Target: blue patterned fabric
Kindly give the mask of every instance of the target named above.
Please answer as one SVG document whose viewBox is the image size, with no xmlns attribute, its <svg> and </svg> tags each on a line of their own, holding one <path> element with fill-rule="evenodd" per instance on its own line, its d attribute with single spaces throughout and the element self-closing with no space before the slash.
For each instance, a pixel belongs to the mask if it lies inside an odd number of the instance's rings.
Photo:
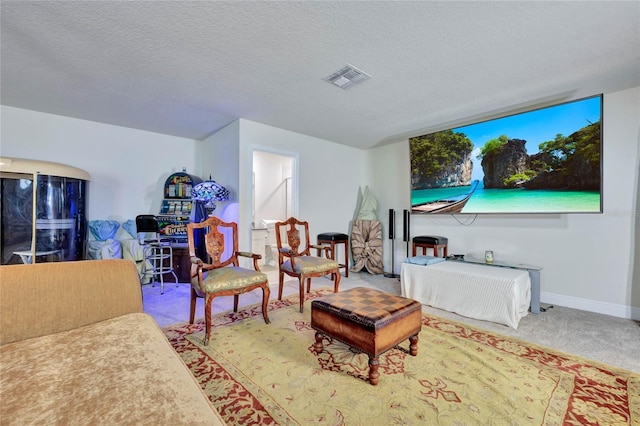
<svg viewBox="0 0 640 426">
<path fill-rule="evenodd" d="M 95 220 L 89 222 L 89 226 L 90 232 L 94 239 L 98 241 L 105 241 L 109 239 L 114 239 L 117 232 L 120 226 L 119 222 L 112 220 Z"/>
<path fill-rule="evenodd" d="M 420 255 L 422 256 L 416 256 L 407 258 L 405 261 L 407 263 L 422 265 L 430 265 L 438 263 L 445 261 L 445 258 L 430 256 L 424 255 Z"/>
<path fill-rule="evenodd" d="M 135 239 L 137 239 L 137 229 L 136 224 L 134 220 L 130 219 L 123 223 L 122 224 L 122 228 L 130 235 Z"/>
</svg>

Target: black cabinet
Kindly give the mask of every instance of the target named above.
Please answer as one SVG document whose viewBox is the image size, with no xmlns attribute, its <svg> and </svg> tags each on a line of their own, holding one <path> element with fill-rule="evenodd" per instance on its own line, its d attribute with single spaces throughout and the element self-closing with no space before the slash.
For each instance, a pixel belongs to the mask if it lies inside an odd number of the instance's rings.
<svg viewBox="0 0 640 426">
<path fill-rule="evenodd" d="M 173 258 L 173 263 L 174 271 L 180 283 L 190 283 L 190 273 L 191 265 L 189 253 L 187 244 L 172 244 Z"/>
</svg>

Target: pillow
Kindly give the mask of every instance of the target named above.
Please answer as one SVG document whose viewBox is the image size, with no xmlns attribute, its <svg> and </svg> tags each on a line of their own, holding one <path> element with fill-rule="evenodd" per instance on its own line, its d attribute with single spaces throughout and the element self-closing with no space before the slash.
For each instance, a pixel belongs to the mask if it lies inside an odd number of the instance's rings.
<svg viewBox="0 0 640 426">
<path fill-rule="evenodd" d="M 119 222 L 112 220 L 95 220 L 89 222 L 89 227 L 91 235 L 98 241 L 105 241 L 108 239 L 113 239 L 115 236 L 117 231 L 120 226 Z"/>
<path fill-rule="evenodd" d="M 130 219 L 123 223 L 122 224 L 123 229 L 135 239 L 137 239 L 137 229 L 135 221 Z"/>
<path fill-rule="evenodd" d="M 430 265 L 439 263 L 445 261 L 445 258 L 430 256 L 423 255 L 419 255 L 419 256 L 410 257 L 405 260 L 406 264 L 407 263 L 422 265 Z"/>
</svg>

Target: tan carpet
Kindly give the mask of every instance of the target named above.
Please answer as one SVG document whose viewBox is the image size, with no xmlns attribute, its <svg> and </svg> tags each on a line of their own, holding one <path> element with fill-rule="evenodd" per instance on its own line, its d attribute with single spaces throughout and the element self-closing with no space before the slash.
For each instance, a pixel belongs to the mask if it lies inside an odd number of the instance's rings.
<svg viewBox="0 0 640 426">
<path fill-rule="evenodd" d="M 417 358 L 408 355 L 408 341 L 380 356 L 380 379 L 378 387 L 368 384 L 368 358 L 335 341 L 328 344 L 319 356 L 313 352 L 314 331 L 310 326 L 310 299 L 329 293 L 331 289 L 321 289 L 308 294 L 304 314 L 299 314 L 297 295 L 268 304 L 271 324 L 265 324 L 258 305 L 237 312 L 215 315 L 210 345 L 203 348 L 204 324 L 202 319 L 192 325 L 182 323 L 164 328 L 172 344 L 198 379 L 214 405 L 229 424 L 284 424 L 375 425 L 409 424 L 448 425 L 506 424 L 521 425 L 640 425 L 640 375 L 450 321 L 424 314 Z"/>
</svg>

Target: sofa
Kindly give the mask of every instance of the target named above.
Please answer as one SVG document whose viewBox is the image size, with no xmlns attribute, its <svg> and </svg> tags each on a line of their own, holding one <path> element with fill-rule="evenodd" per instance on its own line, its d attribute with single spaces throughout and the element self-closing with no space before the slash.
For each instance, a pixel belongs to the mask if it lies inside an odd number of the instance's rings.
<svg viewBox="0 0 640 426">
<path fill-rule="evenodd" d="M 220 425 L 224 423 L 205 395 L 195 379 L 151 316 L 143 313 L 142 294 L 137 271 L 133 261 L 121 259 L 96 260 L 0 266 L 0 425 L 46 424 L 91 425 L 151 424 L 156 425 Z"/>
</svg>

